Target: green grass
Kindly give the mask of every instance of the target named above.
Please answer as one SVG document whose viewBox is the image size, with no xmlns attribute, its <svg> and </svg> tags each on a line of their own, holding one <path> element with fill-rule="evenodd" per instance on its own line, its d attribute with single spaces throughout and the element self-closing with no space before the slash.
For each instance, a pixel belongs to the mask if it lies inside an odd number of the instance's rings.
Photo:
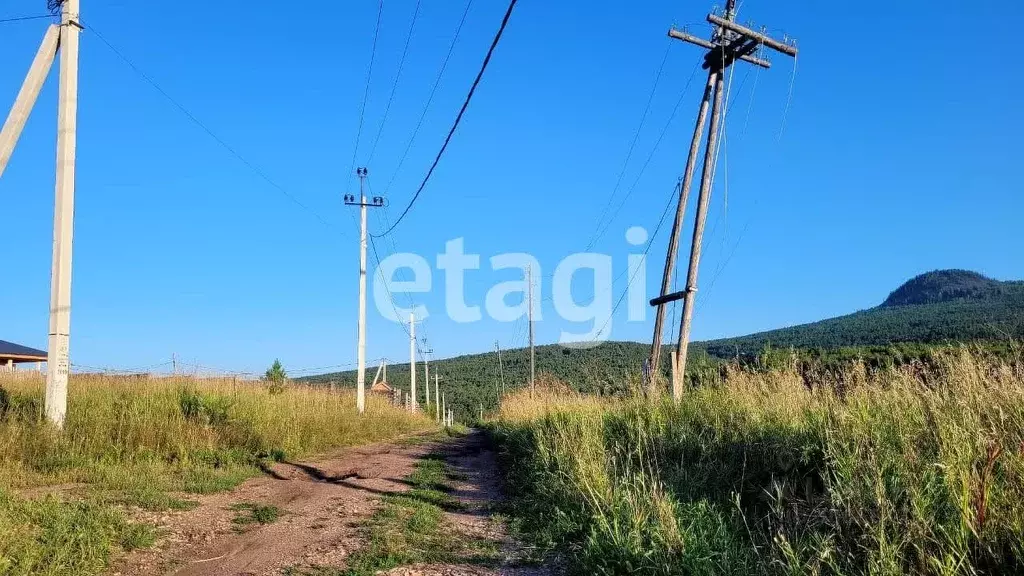
<svg viewBox="0 0 1024 576">
<path fill-rule="evenodd" d="M 275 461 L 306 456 L 344 446 L 364 444 L 435 428 L 431 421 L 370 399 L 367 417 L 356 417 L 354 396 L 296 386 L 274 395 L 258 384 L 184 378 L 132 378 L 72 376 L 66 429 L 59 433 L 42 420 L 42 378 L 16 379 L 0 375 L 0 516 L 0 576 L 19 574 L 96 574 L 103 571 L 112 557 L 124 550 L 146 545 L 153 537 L 151 528 L 130 524 L 124 506 L 153 510 L 185 510 L 196 504 L 189 496 L 230 490 Z M 19 491 L 55 485 L 54 497 L 25 499 Z M 61 485 L 75 486 L 73 490 L 60 490 Z"/>
<path fill-rule="evenodd" d="M 273 523 L 282 515 L 282 511 L 276 506 L 247 502 L 233 504 L 230 509 L 236 512 L 236 516 L 231 520 L 238 530 L 242 530 L 254 524 L 263 525 Z"/>
<path fill-rule="evenodd" d="M 993 362 L 962 351 L 948 355 L 929 368 L 915 366 L 876 372 L 852 370 L 806 388 L 801 373 L 786 370 L 730 372 L 724 385 L 688 390 L 680 405 L 667 400 L 583 401 L 578 397 L 522 396 L 510 399 L 493 431 L 502 451 L 516 529 L 541 549 L 571 557 L 570 571 L 579 574 L 699 574 L 946 575 L 1007 574 L 1024 572 L 1024 367 Z"/>
<path fill-rule="evenodd" d="M 367 576 L 401 566 L 419 563 L 450 563 L 488 565 L 494 564 L 499 556 L 499 544 L 492 540 L 459 534 L 445 524 L 444 511 L 461 509 L 459 503 L 448 494 L 453 474 L 443 461 L 429 457 L 418 462 L 415 471 L 406 478 L 411 487 L 410 491 L 383 497 L 378 509 L 362 528 L 366 545 L 350 557 L 346 568 L 323 567 L 291 568 L 284 573 L 296 576 Z"/>
<path fill-rule="evenodd" d="M 53 496 L 30 500 L 19 499 L 0 489 L 0 575 L 56 575 L 98 573 L 106 567 L 114 550 L 129 550 L 151 546 L 155 538 L 155 532 L 148 526 L 129 523 L 116 509 L 96 502 L 87 501 L 66 501 Z"/>
</svg>

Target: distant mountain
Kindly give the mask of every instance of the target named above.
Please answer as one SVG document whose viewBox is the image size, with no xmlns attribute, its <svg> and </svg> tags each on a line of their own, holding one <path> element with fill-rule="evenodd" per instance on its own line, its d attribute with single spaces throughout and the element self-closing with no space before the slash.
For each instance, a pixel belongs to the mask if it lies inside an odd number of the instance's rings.
<svg viewBox="0 0 1024 576">
<path fill-rule="evenodd" d="M 932 304 L 961 300 L 996 300 L 1006 295 L 1008 284 L 988 278 L 976 272 L 961 270 L 939 270 L 920 275 L 908 281 L 891 293 L 881 306 L 886 307 Z"/>
<path fill-rule="evenodd" d="M 853 346 L 873 346 L 905 342 L 935 343 L 980 340 L 1001 340 L 1024 337 L 1024 282 L 1001 282 L 966 270 L 940 270 L 926 273 L 909 280 L 894 291 L 877 307 L 847 315 L 811 323 L 733 338 L 710 341 L 701 343 L 712 356 L 725 357 L 758 352 L 766 346 L 829 349 Z"/>
</svg>

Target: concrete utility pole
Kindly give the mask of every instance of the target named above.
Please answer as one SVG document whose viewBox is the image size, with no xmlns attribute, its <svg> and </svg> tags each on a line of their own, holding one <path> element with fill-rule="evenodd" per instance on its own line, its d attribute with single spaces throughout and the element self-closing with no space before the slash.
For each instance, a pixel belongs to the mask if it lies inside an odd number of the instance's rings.
<svg viewBox="0 0 1024 576">
<path fill-rule="evenodd" d="M 356 205 L 360 207 L 360 238 L 358 323 L 357 334 L 357 410 L 361 415 L 365 410 L 365 360 L 366 338 L 366 280 L 367 258 L 367 206 L 379 207 L 384 205 L 383 197 L 374 197 L 372 203 L 368 203 L 365 193 L 365 182 L 368 172 L 365 167 L 357 168 L 357 174 L 360 180 L 360 195 L 358 203 L 352 195 L 345 195 L 344 200 L 346 205 Z"/>
<path fill-rule="evenodd" d="M 533 312 L 533 294 L 532 267 L 528 266 L 527 272 L 528 280 L 528 298 L 529 300 L 528 307 L 529 341 L 530 351 L 530 378 L 531 396 L 534 394 L 536 386 L 535 377 L 535 356 L 534 335 Z"/>
<path fill-rule="evenodd" d="M 440 397 L 439 384 L 439 375 L 435 372 L 434 376 L 435 392 L 435 406 L 436 418 L 438 422 L 440 422 L 441 416 L 441 407 L 439 401 Z M 429 381 L 426 384 L 429 389 Z"/>
<path fill-rule="evenodd" d="M 657 390 L 660 371 L 661 336 L 666 304 L 682 299 L 684 304 L 676 355 L 672 365 L 678 377 L 673 378 L 673 397 L 678 402 L 682 396 L 688 345 L 697 289 L 697 281 L 703 237 L 713 180 L 719 135 L 721 131 L 725 70 L 738 59 L 768 69 L 770 63 L 753 55 L 762 45 L 795 58 L 798 49 L 786 42 L 781 42 L 735 23 L 736 11 L 736 0 L 728 0 L 724 18 L 710 13 L 706 20 L 716 27 L 710 42 L 675 29 L 670 29 L 669 36 L 708 49 L 703 65 L 708 71 L 708 78 L 700 106 L 683 177 L 679 187 L 679 199 L 664 269 L 660 295 L 649 303 L 657 308 L 651 355 L 651 393 Z M 711 108 L 711 119 L 704 152 L 704 158 L 685 291 L 669 293 L 678 247 L 679 235 L 695 169 L 699 146 L 707 116 L 709 104 Z"/>
<path fill-rule="evenodd" d="M 415 411 L 416 407 L 416 351 L 415 328 L 415 318 L 414 313 L 410 313 L 410 324 L 409 328 L 410 342 L 410 394 L 412 398 L 410 410 Z"/>
<path fill-rule="evenodd" d="M 382 374 L 384 367 L 384 361 L 382 358 L 380 366 L 379 365 L 372 383 L 371 382 L 371 387 L 377 384 L 377 382 L 381 380 Z M 333 389 L 333 383 L 332 385 L 332 391 Z"/>
<path fill-rule="evenodd" d="M 77 120 L 78 62 L 80 24 L 79 19 L 79 0 L 64 0 L 61 4 L 61 25 L 49 27 L 8 116 L 0 133 L 0 176 L 4 171 L 55 58 L 59 51 L 58 126 L 53 239 L 47 361 L 47 378 L 44 409 L 47 418 L 59 428 L 63 427 L 67 406 L 67 389 L 70 365 L 69 361 L 71 285 Z"/>
<path fill-rule="evenodd" d="M 430 405 L 430 389 L 429 366 L 429 357 L 428 355 L 433 353 L 433 350 L 427 348 L 427 338 L 423 337 L 422 341 L 424 348 L 422 352 L 424 357 L 424 371 L 425 393 L 426 404 L 425 409 L 429 411 Z"/>
<path fill-rule="evenodd" d="M 63 427 L 67 406 L 67 389 L 70 366 L 69 356 L 72 258 L 77 122 L 78 66 L 80 24 L 79 19 L 79 0 L 64 0 L 62 7 L 60 45 L 58 124 L 53 247 L 51 279 L 50 320 L 47 361 L 48 365 L 45 398 L 46 417 L 59 428 Z"/>
</svg>

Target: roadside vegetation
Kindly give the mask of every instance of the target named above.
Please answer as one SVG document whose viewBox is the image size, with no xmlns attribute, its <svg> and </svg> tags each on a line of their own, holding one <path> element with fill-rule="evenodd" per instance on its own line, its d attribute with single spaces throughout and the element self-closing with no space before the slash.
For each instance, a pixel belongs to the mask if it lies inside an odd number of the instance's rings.
<svg viewBox="0 0 1024 576">
<path fill-rule="evenodd" d="M 756 367 L 731 366 L 717 383 L 689 388 L 680 405 L 668 399 L 598 399 L 563 388 L 507 396 L 491 429 L 500 448 L 511 501 L 509 509 L 521 535 L 551 554 L 562 554 L 570 570 L 580 574 L 688 574 L 957 575 L 1022 573 L 1024 569 L 1024 364 L 959 348 L 937 355 L 929 361 L 870 369 L 854 363 L 840 373 L 823 369 L 810 381 L 794 364 Z"/>
<path fill-rule="evenodd" d="M 189 496 L 231 489 L 274 461 L 302 457 L 340 447 L 379 441 L 435 427 L 429 419 L 394 408 L 383 401 L 369 399 L 367 417 L 357 417 L 354 395 L 294 385 L 276 386 L 220 379 L 71 376 L 69 409 L 64 432 L 57 432 L 42 418 L 43 379 L 0 375 L 0 575 L 45 574 L 94 574 L 102 571 L 117 551 L 150 545 L 155 537 L 151 528 L 129 522 L 123 508 L 127 505 L 150 510 L 184 509 L 194 505 Z M 271 511 L 252 509 L 240 516 L 260 523 L 269 519 Z"/>
<path fill-rule="evenodd" d="M 404 481 L 411 488 L 407 491 L 383 496 L 377 509 L 361 528 L 365 545 L 348 559 L 346 568 L 317 566 L 301 568 L 293 567 L 285 570 L 285 574 L 291 576 L 373 576 L 398 567 L 419 564 L 463 564 L 487 566 L 496 564 L 500 558 L 500 543 L 494 540 L 460 533 L 445 520 L 445 512 L 457 512 L 463 508 L 460 502 L 450 495 L 456 475 L 438 455 L 428 455 Z"/>
</svg>

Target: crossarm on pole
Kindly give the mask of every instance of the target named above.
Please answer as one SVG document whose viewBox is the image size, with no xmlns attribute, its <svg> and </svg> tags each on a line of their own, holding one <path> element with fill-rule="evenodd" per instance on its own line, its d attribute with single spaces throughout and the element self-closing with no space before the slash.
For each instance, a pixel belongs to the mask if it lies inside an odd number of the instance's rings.
<svg viewBox="0 0 1024 576">
<path fill-rule="evenodd" d="M 709 41 L 673 28 L 668 31 L 669 37 L 691 43 L 704 48 L 711 50 L 718 48 L 719 46 Z M 743 61 L 765 68 L 770 68 L 772 64 L 768 61 L 748 55 L 741 55 L 737 57 Z"/>
<path fill-rule="evenodd" d="M 706 17 L 708 22 L 752 39 L 768 47 L 787 55 L 795 57 L 798 52 L 796 47 L 776 40 L 770 37 L 738 24 L 732 21 L 718 16 L 714 14 L 710 14 Z"/>
</svg>

